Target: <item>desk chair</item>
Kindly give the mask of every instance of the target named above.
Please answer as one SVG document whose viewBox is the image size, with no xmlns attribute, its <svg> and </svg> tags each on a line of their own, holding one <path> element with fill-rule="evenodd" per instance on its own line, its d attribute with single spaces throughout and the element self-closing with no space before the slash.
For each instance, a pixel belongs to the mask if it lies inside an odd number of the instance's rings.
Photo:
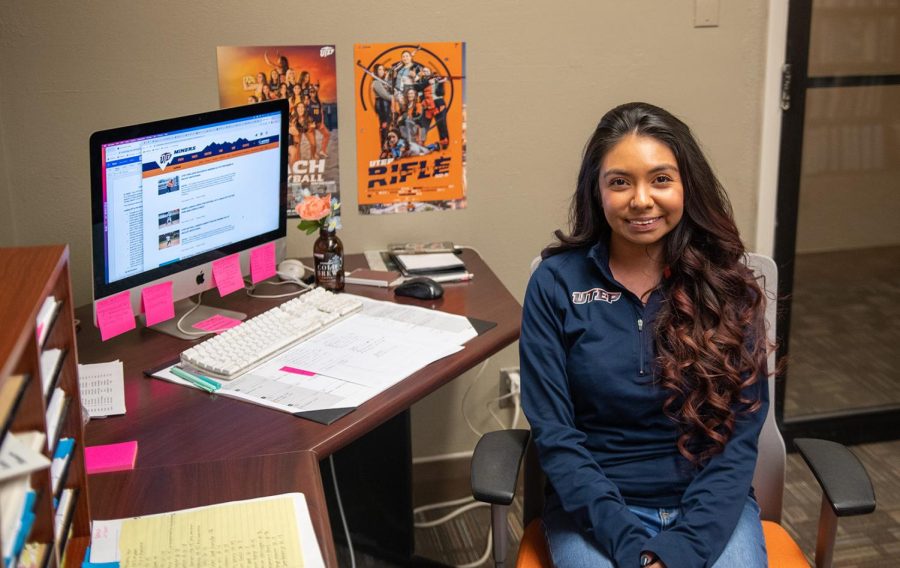
<svg viewBox="0 0 900 568">
<path fill-rule="evenodd" d="M 504 566 L 507 547 L 507 512 L 515 494 L 518 475 L 524 458 L 524 520 L 525 529 L 518 553 L 517 567 L 552 567 L 539 517 L 543 504 L 544 480 L 528 430 L 502 430 L 485 434 L 477 444 L 472 461 L 471 480 L 473 494 L 477 500 L 491 504 L 494 560 L 497 567 Z M 871 513 L 875 507 L 874 491 L 864 467 L 848 449 L 837 443 L 813 439 L 795 439 L 795 444 L 823 490 L 815 559 L 815 568 L 831 568 L 838 517 Z M 761 511 L 770 567 L 775 568 L 809 567 L 802 551 L 780 524 L 783 498 L 786 455 L 785 446 L 774 416 L 775 381 L 771 378 L 768 384 L 771 403 L 759 440 L 759 456 L 753 483 Z M 768 298 L 775 299 L 777 290 L 777 267 L 771 258 L 749 253 L 747 263 L 758 276 Z M 771 342 L 775 338 L 776 302 L 770 300 L 766 308 L 767 332 Z M 771 354 L 767 363 L 773 370 L 775 356 Z M 532 272 L 539 262 L 538 258 L 532 265 Z"/>
</svg>

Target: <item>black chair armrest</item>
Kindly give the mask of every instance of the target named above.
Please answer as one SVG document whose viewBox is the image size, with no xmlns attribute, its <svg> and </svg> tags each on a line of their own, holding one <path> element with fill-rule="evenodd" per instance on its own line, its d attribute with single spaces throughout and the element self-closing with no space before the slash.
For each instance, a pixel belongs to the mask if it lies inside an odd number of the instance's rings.
<svg viewBox="0 0 900 568">
<path fill-rule="evenodd" d="M 484 434 L 475 447 L 471 464 L 471 484 L 473 496 L 479 501 L 500 505 L 509 505 L 514 498 L 517 480 L 523 458 L 530 436 L 530 430 L 501 430 Z"/>
<path fill-rule="evenodd" d="M 865 468 L 856 456 L 845 446 L 831 441 L 816 439 L 795 439 L 794 442 L 820 485 L 836 516 L 850 516 L 871 513 L 876 506 L 873 486 Z"/>
</svg>

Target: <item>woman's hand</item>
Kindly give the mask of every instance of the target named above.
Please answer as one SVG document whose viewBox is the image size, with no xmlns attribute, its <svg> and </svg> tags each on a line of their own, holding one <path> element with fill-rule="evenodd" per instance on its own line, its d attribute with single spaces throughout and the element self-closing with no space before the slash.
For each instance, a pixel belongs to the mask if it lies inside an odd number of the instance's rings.
<svg viewBox="0 0 900 568">
<path fill-rule="evenodd" d="M 662 561 L 658 559 L 651 564 L 646 568 L 666 568 L 666 567 L 662 562 Z"/>
</svg>

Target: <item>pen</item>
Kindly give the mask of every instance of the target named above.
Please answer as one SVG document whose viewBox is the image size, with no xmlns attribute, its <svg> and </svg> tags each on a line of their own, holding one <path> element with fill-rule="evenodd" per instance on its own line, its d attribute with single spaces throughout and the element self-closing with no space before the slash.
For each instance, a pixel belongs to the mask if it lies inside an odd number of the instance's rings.
<svg viewBox="0 0 900 568">
<path fill-rule="evenodd" d="M 215 386 L 210 383 L 210 379 L 205 379 L 202 377 L 191 374 L 176 366 L 172 366 L 171 372 L 178 377 L 205 391 L 212 393 L 216 391 L 221 385 Z"/>
<path fill-rule="evenodd" d="M 205 382 L 213 387 L 218 390 L 222 387 L 221 383 L 205 375 L 200 372 L 194 367 L 183 364 L 179 365 L 179 367 L 182 371 L 186 372 L 196 377 Z"/>
</svg>

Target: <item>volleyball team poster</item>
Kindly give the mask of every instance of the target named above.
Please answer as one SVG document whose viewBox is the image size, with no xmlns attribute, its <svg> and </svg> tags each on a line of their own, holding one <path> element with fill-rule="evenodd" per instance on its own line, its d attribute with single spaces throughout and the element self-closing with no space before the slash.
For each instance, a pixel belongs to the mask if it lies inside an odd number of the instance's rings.
<svg viewBox="0 0 900 568">
<path fill-rule="evenodd" d="M 315 194 L 328 194 L 339 198 L 338 124 L 335 50 L 333 45 L 310 45 L 306 46 L 230 46 L 217 48 L 218 78 L 220 106 L 226 108 L 273 99 L 286 98 L 290 104 L 287 213 L 289 217 L 297 217 L 295 209 L 305 189 Z"/>
<path fill-rule="evenodd" d="M 358 192 L 358 206 L 361 214 L 382 214 L 466 208 L 465 157 L 465 108 L 464 104 L 465 46 L 464 42 L 359 44 L 354 45 Z"/>
</svg>

